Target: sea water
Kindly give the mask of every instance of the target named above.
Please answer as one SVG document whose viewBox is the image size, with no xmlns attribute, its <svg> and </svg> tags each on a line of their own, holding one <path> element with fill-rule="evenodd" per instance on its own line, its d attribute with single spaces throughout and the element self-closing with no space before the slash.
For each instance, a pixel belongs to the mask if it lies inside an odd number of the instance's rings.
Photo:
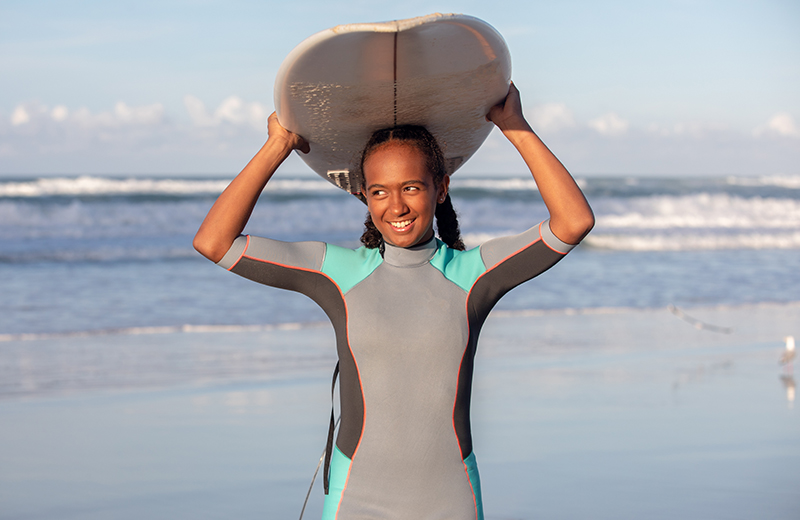
<svg viewBox="0 0 800 520">
<path fill-rule="evenodd" d="M 196 345 L 200 333 L 319 328 L 329 330 L 325 314 L 306 296 L 262 286 L 227 272 L 192 250 L 193 234 L 229 179 L 78 176 L 0 181 L 0 341 L 6 362 L 0 363 L 0 398 L 47 395 L 86 388 L 141 385 L 136 377 L 124 378 L 116 371 L 128 356 L 122 336 L 193 332 Z M 496 312 L 534 312 L 563 313 L 621 309 L 684 309 L 800 302 L 800 176 L 706 178 L 582 178 L 578 180 L 596 215 L 596 227 L 581 245 L 548 272 L 508 293 L 499 303 Z M 367 208 L 359 201 L 319 178 L 275 178 L 264 191 L 245 231 L 249 233 L 290 241 L 321 240 L 356 249 Z M 451 191 L 468 248 L 491 238 L 518 233 L 546 219 L 548 214 L 533 179 L 456 176 Z M 263 369 L 267 378 L 291 368 L 332 364 L 332 348 L 286 358 Z M 151 375 L 168 385 L 174 348 L 159 348 L 154 336 L 150 353 L 138 352 L 162 376 Z M 86 348 L 82 354 L 58 346 L 62 340 L 98 336 L 100 348 Z M 188 381 L 215 367 L 201 367 L 174 380 Z M 265 355 L 277 354 L 275 345 L 264 345 Z M 242 363 L 225 369 L 248 373 Z M 35 364 L 35 376 L 19 363 Z M 52 359 L 59 359 L 58 368 L 49 367 Z"/>
<path fill-rule="evenodd" d="M 129 177 L 125 178 L 81 176 L 0 181 L 0 339 L 122 331 L 135 332 L 157 327 L 240 326 L 319 323 L 325 315 L 306 297 L 264 287 L 229 274 L 195 253 L 190 242 L 204 216 L 230 179 Z M 504 310 L 736 305 L 800 300 L 800 176 L 700 178 L 581 178 L 579 182 L 596 215 L 596 227 L 583 243 L 551 271 L 509 293 L 497 307 Z M 318 178 L 276 179 L 266 187 L 245 232 L 290 241 L 319 240 L 354 248 L 358 247 L 366 210 L 362 203 Z M 535 183 L 530 178 L 454 177 L 451 191 L 467 247 L 474 247 L 491 238 L 520 232 L 548 217 Z"/>
<path fill-rule="evenodd" d="M 84 177 L 0 180 L 0 512 L 0 518 L 296 518 L 326 435 L 333 336 L 324 314 L 305 296 L 264 287 L 226 272 L 191 250 L 192 236 L 228 179 Z M 800 508 L 792 484 L 798 427 L 792 373 L 777 366 L 783 335 L 796 333 L 800 258 L 800 176 L 694 178 L 579 178 L 598 222 L 585 241 L 550 271 L 506 294 L 484 332 L 474 386 L 473 427 L 480 460 L 487 520 L 518 518 L 796 518 Z M 315 178 L 275 178 L 262 196 L 246 231 L 283 240 L 321 240 L 356 248 L 366 210 L 360 202 Z M 527 178 L 479 178 L 454 176 L 452 191 L 467 246 L 527 229 L 548 215 L 534 183 Z M 669 314 L 668 305 L 709 323 L 699 331 Z M 305 518 L 319 518 L 321 495 L 316 489 Z M 733 334 L 718 334 L 712 325 L 736 328 Z"/>
</svg>

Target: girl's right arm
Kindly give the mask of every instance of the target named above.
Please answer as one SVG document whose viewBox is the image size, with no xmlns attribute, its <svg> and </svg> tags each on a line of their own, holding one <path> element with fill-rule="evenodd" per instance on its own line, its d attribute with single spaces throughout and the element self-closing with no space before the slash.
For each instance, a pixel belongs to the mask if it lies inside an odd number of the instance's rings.
<svg viewBox="0 0 800 520">
<path fill-rule="evenodd" d="M 309 144 L 301 137 L 283 128 L 277 120 L 277 115 L 273 111 L 268 120 L 268 139 L 259 151 L 217 199 L 207 215 L 194 238 L 193 245 L 198 252 L 215 263 L 220 261 L 243 230 L 262 191 L 273 174 L 294 148 L 307 154 L 309 150 Z"/>
</svg>

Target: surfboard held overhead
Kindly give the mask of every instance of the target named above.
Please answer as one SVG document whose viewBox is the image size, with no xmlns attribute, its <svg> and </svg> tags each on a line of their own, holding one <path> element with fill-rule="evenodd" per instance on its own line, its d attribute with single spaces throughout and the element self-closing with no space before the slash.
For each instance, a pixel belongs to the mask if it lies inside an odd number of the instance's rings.
<svg viewBox="0 0 800 520">
<path fill-rule="evenodd" d="M 458 14 L 433 14 L 426 16 L 389 22 L 340 25 L 309 37 L 292 50 L 279 69 L 274 89 L 275 105 L 279 120 L 284 127 L 302 136 L 310 143 L 311 153 L 299 155 L 317 174 L 353 194 L 360 193 L 359 153 L 375 130 L 405 124 L 423 125 L 438 139 L 451 174 L 470 158 L 485 140 L 493 126 L 484 119 L 490 108 L 505 98 L 511 78 L 511 60 L 505 41 L 493 27 L 477 18 Z"/>
</svg>

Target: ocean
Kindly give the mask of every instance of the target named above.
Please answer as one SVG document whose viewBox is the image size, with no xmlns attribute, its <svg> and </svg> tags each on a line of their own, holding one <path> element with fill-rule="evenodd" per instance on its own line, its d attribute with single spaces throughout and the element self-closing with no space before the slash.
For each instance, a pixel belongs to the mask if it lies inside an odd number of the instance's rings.
<svg viewBox="0 0 800 520">
<path fill-rule="evenodd" d="M 192 235 L 229 179 L 80 176 L 0 180 L 0 480 L 0 519 L 297 518 L 326 437 L 331 403 L 330 377 L 335 361 L 334 337 L 323 313 L 305 296 L 264 287 L 226 272 L 192 251 Z M 800 299 L 800 176 L 699 178 L 579 178 L 598 220 L 586 240 L 550 271 L 505 295 L 483 329 L 473 385 L 472 422 L 487 520 L 534 518 L 797 518 L 799 509 L 793 471 L 800 459 L 793 365 L 779 366 L 786 335 L 798 335 Z M 285 240 L 322 240 L 357 248 L 366 207 L 318 178 L 284 178 L 278 175 L 263 194 L 246 231 Z M 482 178 L 455 175 L 451 190 L 469 248 L 491 237 L 520 232 L 547 217 L 535 184 L 526 178 Z M 305 518 L 320 518 L 323 496 L 316 484 Z"/>
<path fill-rule="evenodd" d="M 191 246 L 192 237 L 213 201 L 228 183 L 229 179 L 77 176 L 0 180 L 0 340 L 100 334 L 136 333 L 262 326 L 303 326 L 326 321 L 324 315 L 307 297 L 262 287 L 231 275 L 201 257 Z M 800 301 L 800 176 L 696 178 L 583 178 L 577 179 L 596 214 L 596 227 L 583 243 L 551 271 L 509 293 L 497 306 L 500 311 L 534 310 L 556 312 L 585 309 L 731 306 Z M 268 184 L 245 232 L 289 241 L 320 240 L 356 248 L 366 208 L 353 198 L 318 178 L 278 178 Z M 451 191 L 468 249 L 492 237 L 520 232 L 546 218 L 547 212 L 531 178 L 454 177 Z"/>
</svg>

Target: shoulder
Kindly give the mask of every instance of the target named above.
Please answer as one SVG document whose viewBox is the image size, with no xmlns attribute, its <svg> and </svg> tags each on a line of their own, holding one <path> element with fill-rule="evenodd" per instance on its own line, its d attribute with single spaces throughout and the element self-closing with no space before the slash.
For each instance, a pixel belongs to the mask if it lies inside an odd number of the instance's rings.
<svg viewBox="0 0 800 520">
<path fill-rule="evenodd" d="M 564 242 L 554 235 L 549 226 L 549 220 L 545 220 L 536 226 L 516 235 L 501 237 L 490 240 L 480 246 L 481 256 L 487 268 L 491 268 L 523 252 L 533 252 L 540 251 L 548 256 L 552 253 L 561 256 L 565 255 L 575 246 Z"/>
<path fill-rule="evenodd" d="M 235 239 L 227 252 L 217 264 L 228 270 L 234 269 L 243 259 L 310 270 L 320 270 L 326 249 L 327 244 L 320 242 L 286 242 L 268 238 L 248 235 L 241 235 Z"/>
<path fill-rule="evenodd" d="M 545 221 L 517 235 L 500 237 L 489 240 L 477 247 L 467 251 L 456 251 L 442 244 L 431 261 L 431 265 L 443 273 L 446 278 L 467 292 L 483 274 L 506 264 L 512 265 L 514 271 L 520 271 L 520 276 L 529 278 L 531 273 L 539 273 L 555 263 L 575 246 L 560 241 L 550 230 L 549 221 Z"/>
<path fill-rule="evenodd" d="M 363 246 L 354 250 L 344 247 L 326 244 L 326 249 L 321 268 L 322 272 L 333 280 L 340 288 L 343 293 L 359 283 L 372 273 L 383 261 L 378 249 L 370 249 Z"/>
<path fill-rule="evenodd" d="M 467 292 L 477 278 L 486 270 L 480 254 L 480 249 L 476 248 L 466 251 L 455 250 L 451 248 L 439 241 L 439 248 L 430 261 L 431 265 L 442 273 L 446 278 Z"/>
</svg>

